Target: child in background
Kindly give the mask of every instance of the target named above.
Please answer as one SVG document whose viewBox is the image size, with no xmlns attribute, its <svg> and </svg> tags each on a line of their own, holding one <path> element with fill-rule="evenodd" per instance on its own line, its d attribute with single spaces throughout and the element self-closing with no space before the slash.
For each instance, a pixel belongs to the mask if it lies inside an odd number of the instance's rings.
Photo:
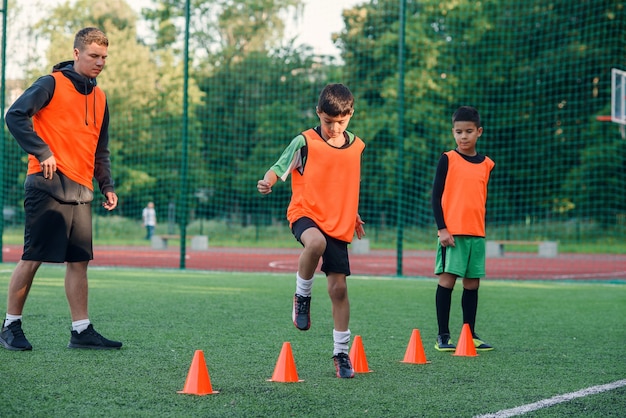
<svg viewBox="0 0 626 418">
<path fill-rule="evenodd" d="M 150 240 L 154 233 L 157 221 L 156 218 L 156 213 L 154 204 L 151 200 L 147 205 L 142 211 L 142 217 L 144 226 L 146 229 L 146 240 Z"/>
</svg>

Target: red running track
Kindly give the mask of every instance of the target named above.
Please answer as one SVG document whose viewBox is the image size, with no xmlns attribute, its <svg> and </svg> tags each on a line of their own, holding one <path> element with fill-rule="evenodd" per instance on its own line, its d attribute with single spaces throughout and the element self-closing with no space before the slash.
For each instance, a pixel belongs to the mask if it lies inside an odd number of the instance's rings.
<svg viewBox="0 0 626 418">
<path fill-rule="evenodd" d="M 535 254 L 518 253 L 510 254 L 499 258 L 487 258 L 487 279 L 537 280 L 626 280 L 626 255 L 596 255 L 562 254 L 552 258 L 539 257 Z M 219 248 L 211 248 L 204 251 L 188 251 L 185 259 L 184 268 L 198 270 L 283 273 L 296 271 L 300 249 Z M 175 247 L 163 250 L 156 250 L 149 247 L 106 247 L 100 246 L 94 248 L 94 259 L 89 265 L 96 266 L 110 266 L 148 268 L 170 268 L 177 269 L 181 268 L 179 248 Z M 366 254 L 350 254 L 352 275 L 387 276 L 397 276 L 397 263 L 395 250 L 374 250 Z M 435 253 L 427 251 L 405 251 L 402 263 L 402 277 L 435 277 L 433 272 Z M 17 262 L 21 256 L 22 246 L 6 245 L 3 248 L 3 262 Z"/>
</svg>

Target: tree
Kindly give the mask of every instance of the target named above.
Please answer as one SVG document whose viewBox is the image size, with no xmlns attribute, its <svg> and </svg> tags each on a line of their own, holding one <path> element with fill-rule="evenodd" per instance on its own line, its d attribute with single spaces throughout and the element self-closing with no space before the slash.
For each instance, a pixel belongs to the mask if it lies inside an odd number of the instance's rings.
<svg viewBox="0 0 626 418">
<path fill-rule="evenodd" d="M 345 28 L 336 38 L 346 64 L 346 79 L 348 84 L 354 86 L 357 97 L 358 116 L 353 123 L 357 132 L 366 132 L 367 146 L 364 161 L 366 173 L 382 172 L 364 183 L 363 199 L 370 203 L 369 219 L 384 219 L 396 223 L 398 196 L 402 196 L 402 212 L 410 214 L 410 221 L 422 225 L 431 223 L 429 196 L 436 163 L 439 153 L 449 148 L 451 140 L 449 118 L 459 88 L 462 70 L 457 64 L 458 52 L 455 48 L 462 47 L 462 43 L 478 43 L 488 27 L 483 19 L 466 19 L 466 24 L 457 26 L 446 24 L 452 16 L 480 15 L 484 2 L 443 2 L 431 0 L 408 2 L 405 12 L 404 73 L 404 102 L 398 102 L 398 89 L 400 78 L 398 57 L 400 26 L 400 11 L 398 1 L 387 0 L 365 4 L 344 12 Z M 403 138 L 399 138 L 398 114 L 404 112 Z M 399 184 L 399 175 L 403 176 L 401 190 Z M 457 31 L 451 39 L 450 32 L 453 28 Z"/>
<path fill-rule="evenodd" d="M 282 17 L 292 11 L 296 17 L 301 13 L 304 4 L 303 0 L 191 0 L 190 45 L 198 65 L 209 69 L 226 64 L 234 59 L 240 59 L 253 51 L 265 51 L 279 46 L 284 32 L 284 22 Z M 149 21 L 156 36 L 155 48 L 180 47 L 181 35 L 184 31 L 184 20 L 185 0 L 154 1 L 156 7 L 143 10 L 144 17 Z"/>
<path fill-rule="evenodd" d="M 399 158 L 397 86 L 399 82 L 397 55 L 399 26 L 398 1 L 385 0 L 363 4 L 343 13 L 347 28 L 336 37 L 348 69 L 346 78 L 358 94 L 359 117 L 354 120 L 355 130 L 368 132 L 367 172 L 375 172 L 375 166 L 382 167 L 384 174 L 367 182 L 364 197 L 380 212 L 393 212 L 399 195 L 416 222 L 430 219 L 429 192 L 435 165 L 440 152 L 454 147 L 450 131 L 450 116 L 458 105 L 471 104 L 480 110 L 485 123 L 485 133 L 479 143 L 479 150 L 493 157 L 496 163 L 491 185 L 488 214 L 491 220 L 508 223 L 522 222 L 527 218 L 547 219 L 561 213 L 564 206 L 554 202 L 581 201 L 572 191 L 576 188 L 564 184 L 566 173 L 572 172 L 571 181 L 583 178 L 578 174 L 592 172 L 591 156 L 598 152 L 594 145 L 597 140 L 590 132 L 589 121 L 605 108 L 609 98 L 608 79 L 612 63 L 624 62 L 623 35 L 626 12 L 619 2 L 585 1 L 575 6 L 568 0 L 538 1 L 406 1 L 405 82 L 403 160 Z M 396 182 L 398 172 L 403 173 L 403 188 L 399 191 Z M 590 166 L 581 171 L 580 163 Z M 607 203 L 605 195 L 596 194 Z"/>
<path fill-rule="evenodd" d="M 206 96 L 205 106 L 197 109 L 195 116 L 201 127 L 200 152 L 205 166 L 210 167 L 210 173 L 203 179 L 201 195 L 211 197 L 198 199 L 200 215 L 204 217 L 219 217 L 226 216 L 246 222 L 243 213 L 260 212 L 255 184 L 289 140 L 303 128 L 303 122 L 314 118 L 315 99 L 327 74 L 336 67 L 330 62 L 327 68 L 314 60 L 309 47 L 294 49 L 292 42 L 282 41 L 284 26 L 283 17 L 293 11 L 297 15 L 304 5 L 302 0 L 220 0 L 216 1 L 193 1 L 191 5 L 190 43 L 194 56 L 193 75 Z M 158 2 L 158 8 L 143 11 L 156 34 L 155 48 L 178 48 L 183 27 L 184 1 Z M 286 207 L 289 195 L 285 189 L 272 197 L 279 207 Z"/>
<path fill-rule="evenodd" d="M 86 26 L 95 26 L 103 29 L 110 41 L 109 54 L 105 69 L 98 79 L 99 85 L 106 91 L 110 115 L 110 146 L 116 190 L 120 198 L 120 212 L 133 216 L 140 216 L 140 210 L 148 199 L 155 200 L 158 208 L 165 210 L 168 202 L 178 197 L 181 147 L 183 96 L 183 78 L 182 63 L 174 64 L 175 59 L 169 51 L 152 51 L 138 40 L 136 24 L 137 16 L 124 0 L 109 0 L 101 2 L 79 0 L 74 5 L 64 4 L 52 10 L 50 15 L 41 21 L 36 27 L 40 35 L 50 39 L 50 48 L 48 52 L 49 67 L 55 63 L 70 59 L 75 31 Z M 199 156 L 194 145 L 199 141 L 197 121 L 190 121 L 190 130 L 190 181 L 195 181 L 205 176 L 206 167 L 197 162 Z M 191 79 L 189 86 L 189 104 L 192 110 L 202 101 L 202 94 Z"/>
</svg>

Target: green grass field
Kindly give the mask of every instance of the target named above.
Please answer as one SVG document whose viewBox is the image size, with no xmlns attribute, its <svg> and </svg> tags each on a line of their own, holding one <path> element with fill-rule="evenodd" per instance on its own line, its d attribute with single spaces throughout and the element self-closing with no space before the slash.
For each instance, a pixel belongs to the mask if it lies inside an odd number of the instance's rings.
<svg viewBox="0 0 626 418">
<path fill-rule="evenodd" d="M 318 276 L 313 292 L 311 330 L 301 333 L 291 323 L 291 300 L 296 280 L 290 275 L 221 273 L 191 271 L 94 268 L 90 270 L 90 309 L 95 328 L 107 337 L 125 342 L 121 351 L 79 351 L 67 349 L 70 321 L 63 288 L 63 267 L 45 265 L 36 279 L 24 313 L 24 331 L 35 349 L 31 352 L 0 351 L 0 369 L 3 382 L 0 394 L 1 415 L 9 417 L 350 417 L 469 417 L 503 410 L 626 378 L 626 283 L 482 281 L 477 331 L 497 349 L 474 357 L 458 357 L 433 350 L 436 327 L 434 307 L 435 279 L 349 278 L 352 335 L 361 335 L 371 373 L 359 374 L 352 380 L 336 379 L 332 363 L 332 321 L 324 276 Z M 623 416 L 626 406 L 626 386 L 553 406 L 524 415 L 533 417 L 570 416 Z M 181 394 L 195 350 L 203 350 L 215 395 L 199 396 Z M 269 382 L 283 344 L 289 341 L 301 383 Z M 429 364 L 401 364 L 413 328 L 419 329 Z M 453 294 L 452 331 L 457 339 L 461 329 L 460 283 Z M 12 263 L 0 265 L 0 300 L 5 300 Z"/>
</svg>

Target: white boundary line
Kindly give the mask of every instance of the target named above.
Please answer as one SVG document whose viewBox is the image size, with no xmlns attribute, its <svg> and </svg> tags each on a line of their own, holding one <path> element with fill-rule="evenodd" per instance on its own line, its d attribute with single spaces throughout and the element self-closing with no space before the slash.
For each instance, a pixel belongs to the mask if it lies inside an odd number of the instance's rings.
<svg viewBox="0 0 626 418">
<path fill-rule="evenodd" d="M 494 413 L 475 416 L 474 418 L 504 418 L 516 416 L 540 409 L 548 407 L 575 399 L 619 388 L 619 387 L 626 386 L 626 379 L 624 379 L 607 384 L 590 387 L 579 391 L 561 395 L 559 395 L 533 403 L 510 409 L 504 410 Z"/>
</svg>

